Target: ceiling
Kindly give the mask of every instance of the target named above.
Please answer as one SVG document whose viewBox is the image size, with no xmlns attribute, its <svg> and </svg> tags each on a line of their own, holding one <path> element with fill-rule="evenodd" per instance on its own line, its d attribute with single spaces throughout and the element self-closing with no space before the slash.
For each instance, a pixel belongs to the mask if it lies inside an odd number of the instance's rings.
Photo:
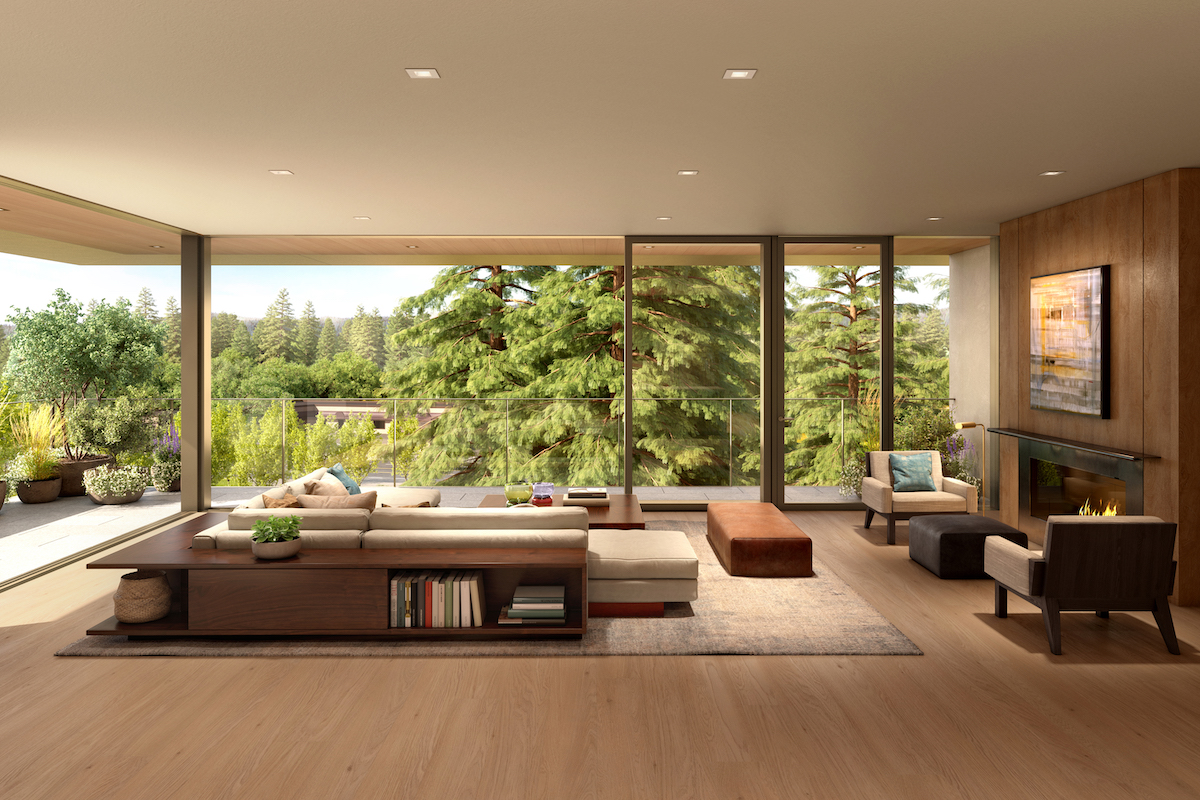
<svg viewBox="0 0 1200 800">
<path fill-rule="evenodd" d="M 992 235 L 1001 221 L 1177 167 L 1200 167 L 1200 47 L 1200 4 L 1186 0 L 1018 0 L 948 4 L 943 0 L 774 0 L 575 3 L 543 0 L 330 3 L 325 0 L 197 0 L 187 3 L 146 3 L 139 0 L 7 0 L 0 35 L 0 175 L 209 235 L 598 236 L 628 234 L 850 234 Z M 411 80 L 405 67 L 435 67 L 441 80 Z M 721 80 L 725 68 L 757 68 L 754 80 Z"/>
</svg>

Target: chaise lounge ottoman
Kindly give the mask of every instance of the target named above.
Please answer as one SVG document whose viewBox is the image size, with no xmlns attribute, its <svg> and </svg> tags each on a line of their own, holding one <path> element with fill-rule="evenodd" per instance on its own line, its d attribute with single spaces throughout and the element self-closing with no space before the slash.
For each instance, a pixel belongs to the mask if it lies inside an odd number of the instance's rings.
<svg viewBox="0 0 1200 800">
<path fill-rule="evenodd" d="M 984 569 L 984 549 L 987 536 L 998 535 L 1023 547 L 1028 547 L 1028 535 L 997 520 L 980 515 L 931 515 L 914 517 L 909 523 L 909 557 L 941 578 L 989 578 Z"/>
<path fill-rule="evenodd" d="M 730 575 L 754 577 L 812 577 L 812 540 L 777 508 L 769 503 L 709 503 L 707 513 L 707 533 L 710 544 L 722 565 Z"/>
<path fill-rule="evenodd" d="M 663 616 L 665 602 L 689 602 L 697 599 L 699 569 L 697 557 L 685 534 L 679 531 L 604 529 L 589 529 L 588 534 L 588 588 L 589 616 Z"/>
</svg>

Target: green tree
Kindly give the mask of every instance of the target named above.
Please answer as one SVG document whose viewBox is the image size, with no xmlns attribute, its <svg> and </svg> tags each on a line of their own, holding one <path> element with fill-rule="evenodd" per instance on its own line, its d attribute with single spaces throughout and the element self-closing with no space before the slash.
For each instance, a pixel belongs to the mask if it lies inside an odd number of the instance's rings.
<svg viewBox="0 0 1200 800">
<path fill-rule="evenodd" d="M 248 325 L 241 320 L 237 320 L 237 324 L 234 326 L 228 349 L 231 348 L 243 357 L 249 359 L 257 359 L 257 352 Z"/>
<path fill-rule="evenodd" d="M 157 323 L 158 321 L 156 304 L 152 294 L 148 287 L 143 287 L 140 292 L 134 312 L 136 315 L 153 323 Z"/>
<path fill-rule="evenodd" d="M 229 468 L 228 479 L 231 485 L 250 486 L 270 486 L 285 479 L 283 459 L 285 435 L 289 442 L 298 441 L 302 434 L 303 425 L 299 418 L 291 401 L 283 400 L 263 404 L 253 403 L 248 410 L 247 417 L 238 422 L 231 421 L 234 462 Z M 263 408 L 260 416 L 254 416 L 258 408 Z"/>
<path fill-rule="evenodd" d="M 316 397 L 329 398 L 369 398 L 377 396 L 381 387 L 381 372 L 374 363 L 354 353 L 343 352 L 336 355 L 331 359 L 320 359 L 311 366 L 311 373 Z"/>
<path fill-rule="evenodd" d="M 3 375 L 7 364 L 10 350 L 9 339 L 5 325 L 0 325 L 0 375 Z"/>
<path fill-rule="evenodd" d="M 313 302 L 307 301 L 297 327 L 295 345 L 295 356 L 298 361 L 306 365 L 311 365 L 318 359 L 318 346 L 321 329 L 320 322 L 316 316 Z"/>
<path fill-rule="evenodd" d="M 14 311 L 9 320 L 15 323 L 7 374 L 19 396 L 28 400 L 40 399 L 51 400 L 65 420 L 80 400 L 89 397 L 100 399 L 144 382 L 151 377 L 158 358 L 163 351 L 162 334 L 152 323 L 134 314 L 127 300 L 112 304 L 99 300 L 92 313 L 84 316 L 81 304 L 73 302 L 68 292 L 57 288 L 54 300 L 43 310 Z M 73 459 L 76 455 L 68 443 L 67 456 Z"/>
<path fill-rule="evenodd" d="M 232 346 L 237 326 L 245 327 L 234 314 L 227 312 L 220 312 L 213 317 L 210 331 L 211 357 L 216 358 L 227 349 Z"/>
<path fill-rule="evenodd" d="M 329 360 L 339 353 L 344 351 L 343 342 L 332 320 L 327 318 L 324 323 L 318 340 L 317 355 L 318 359 Z"/>
<path fill-rule="evenodd" d="M 409 482 L 493 485 L 514 476 L 536 477 L 560 483 L 608 483 L 621 475 L 620 420 L 623 385 L 623 267 L 465 266 L 443 270 L 430 291 L 405 303 L 405 312 L 438 312 L 398 334 L 397 344 L 422 346 L 429 354 L 387 375 L 387 390 L 394 397 L 465 398 L 444 403 L 444 411 L 419 430 L 421 447 L 414 460 Z M 758 273 L 746 267 L 640 268 L 634 273 L 635 389 L 639 397 L 664 398 L 656 405 L 640 404 L 635 423 L 635 466 L 639 480 L 672 485 L 726 483 L 732 466 L 741 480 L 744 464 L 732 465 L 728 446 L 728 403 L 710 398 L 756 395 Z M 425 409 L 419 404 L 404 413 L 419 413 Z"/>
<path fill-rule="evenodd" d="M 350 345 L 350 350 L 365 359 L 374 363 L 378 368 L 382 369 L 386 360 L 384 336 L 384 322 L 376 308 L 368 315 L 360 305 L 353 319 L 347 323 L 351 328 L 351 332 L 347 340 Z"/>
<path fill-rule="evenodd" d="M 287 289 L 283 288 L 279 293 L 267 311 L 266 315 L 258 322 L 253 332 L 253 339 L 260 361 L 277 358 L 289 361 L 295 360 L 294 336 L 296 325 Z"/>
<path fill-rule="evenodd" d="M 164 351 L 167 356 L 176 360 L 181 360 L 182 336 L 182 324 L 181 311 L 174 297 L 170 296 L 167 300 L 161 325 L 163 332 Z"/>
<path fill-rule="evenodd" d="M 393 311 L 387 322 L 385 333 L 385 370 L 394 371 L 403 367 L 409 359 L 422 357 L 426 354 L 423 348 L 418 347 L 410 343 L 402 344 L 400 334 L 417 323 L 428 320 L 428 313 L 411 314 L 406 312 L 402 306 L 397 306 Z"/>
</svg>

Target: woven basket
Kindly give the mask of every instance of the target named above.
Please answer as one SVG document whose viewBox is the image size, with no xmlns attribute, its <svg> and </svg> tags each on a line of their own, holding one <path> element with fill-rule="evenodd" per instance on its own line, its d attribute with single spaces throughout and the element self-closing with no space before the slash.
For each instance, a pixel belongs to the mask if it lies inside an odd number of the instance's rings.
<svg viewBox="0 0 1200 800">
<path fill-rule="evenodd" d="M 114 595 L 114 614 L 117 620 L 123 623 L 142 623 L 161 619 L 169 613 L 171 601 L 171 590 L 164 571 L 159 570 L 149 570 L 130 573 L 122 576 L 118 590 Z"/>
</svg>

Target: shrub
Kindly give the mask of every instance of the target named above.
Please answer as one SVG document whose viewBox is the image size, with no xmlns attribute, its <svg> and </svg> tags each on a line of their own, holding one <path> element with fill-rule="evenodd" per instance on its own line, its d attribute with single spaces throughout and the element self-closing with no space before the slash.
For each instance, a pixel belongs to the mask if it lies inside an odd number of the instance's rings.
<svg viewBox="0 0 1200 800">
<path fill-rule="evenodd" d="M 123 397 L 104 403 L 92 401 L 78 403 L 70 413 L 67 422 L 67 432 L 68 438 L 77 455 L 104 453 L 116 457 L 120 454 L 142 454 L 149 448 L 156 410 L 149 401 Z"/>
<path fill-rule="evenodd" d="M 181 477 L 181 463 L 177 461 L 164 461 L 153 464 L 150 468 L 150 476 L 155 489 L 162 493 L 171 492 L 173 483 Z"/>
<path fill-rule="evenodd" d="M 116 467 L 106 465 L 85 471 L 83 477 L 84 485 L 89 493 L 98 496 L 120 496 L 140 491 L 146 487 L 148 478 L 144 468 L 134 466 Z"/>
</svg>

